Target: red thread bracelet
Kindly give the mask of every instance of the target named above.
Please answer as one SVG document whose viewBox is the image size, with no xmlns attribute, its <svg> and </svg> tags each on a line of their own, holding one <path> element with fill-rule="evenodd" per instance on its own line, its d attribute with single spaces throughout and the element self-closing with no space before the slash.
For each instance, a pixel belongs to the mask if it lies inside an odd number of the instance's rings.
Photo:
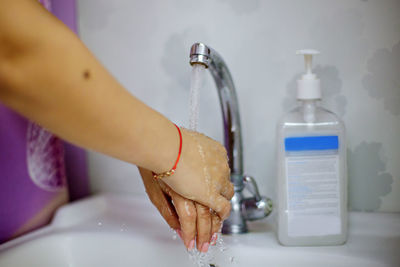
<svg viewBox="0 0 400 267">
<path fill-rule="evenodd" d="M 175 124 L 174 124 L 178 131 L 180 140 L 179 150 L 177 158 L 175 163 L 171 170 L 158 174 L 152 172 L 153 176 L 155 179 L 160 179 L 169 176 L 173 175 L 175 173 L 178 163 L 180 159 L 182 148 L 182 136 L 180 128 Z"/>
</svg>

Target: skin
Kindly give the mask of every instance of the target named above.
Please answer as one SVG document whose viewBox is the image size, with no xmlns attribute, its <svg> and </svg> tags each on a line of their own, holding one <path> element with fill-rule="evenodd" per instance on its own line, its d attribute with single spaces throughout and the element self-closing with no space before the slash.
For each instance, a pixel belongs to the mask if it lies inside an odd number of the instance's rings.
<svg viewBox="0 0 400 267">
<path fill-rule="evenodd" d="M 147 193 L 152 203 L 159 211 L 162 216 L 172 229 L 175 229 L 182 239 L 186 247 L 191 249 L 191 242 L 193 246 L 196 239 L 197 244 L 197 248 L 203 252 L 207 252 L 209 245 L 214 245 L 216 236 L 219 232 L 222 225 L 220 218 L 208 208 L 202 205 L 181 196 L 172 190 L 161 180 L 157 180 L 153 179 L 151 171 L 141 168 L 139 168 Z"/>
<path fill-rule="evenodd" d="M 169 120 L 133 96 L 105 69 L 76 36 L 62 23 L 34 0 L 0 0 L 0 102 L 29 119 L 36 122 L 65 140 L 82 147 L 100 152 L 157 173 L 165 172 L 172 167 L 177 157 L 179 144 L 179 136 L 175 127 Z M 182 130 L 183 142 L 182 156 L 175 174 L 163 179 L 163 196 L 168 187 L 170 198 L 175 200 L 173 208 L 166 202 L 157 202 L 156 206 L 164 217 L 164 211 L 171 211 L 171 215 L 166 220 L 174 229 L 178 229 L 177 221 L 173 221 L 173 216 L 178 220 L 185 244 L 197 233 L 198 246 L 204 244 L 215 231 L 215 217 L 218 217 L 219 223 L 228 217 L 230 209 L 229 201 L 233 194 L 233 187 L 229 180 L 229 168 L 227 162 L 226 152 L 221 144 L 201 134 Z M 154 200 L 159 191 L 148 190 L 149 198 Z M 195 215 L 184 213 L 185 204 Z"/>
</svg>

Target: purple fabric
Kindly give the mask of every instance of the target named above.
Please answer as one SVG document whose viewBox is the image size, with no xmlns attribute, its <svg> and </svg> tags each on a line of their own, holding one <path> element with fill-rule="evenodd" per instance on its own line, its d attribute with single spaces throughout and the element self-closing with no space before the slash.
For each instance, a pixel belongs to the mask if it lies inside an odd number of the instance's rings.
<svg viewBox="0 0 400 267">
<path fill-rule="evenodd" d="M 77 26 L 76 5 L 76 1 L 74 0 L 54 0 L 56 1 L 51 1 L 51 9 L 52 13 L 62 21 L 73 31 L 77 34 Z"/>
<path fill-rule="evenodd" d="M 35 184 L 28 173 L 27 158 L 27 132 L 28 124 L 27 120 L 0 104 L 0 176 L 0 243 L 6 240 L 39 211 L 52 199 L 59 193 L 56 191 L 48 191 Z"/>
<path fill-rule="evenodd" d="M 0 103 L 0 243 L 4 242 L 20 231 L 22 227 L 52 202 L 65 194 L 67 184 L 66 177 L 68 177 L 68 183 L 71 194 L 71 199 L 76 199 L 85 196 L 89 192 L 86 155 L 83 150 L 61 140 L 36 124 L 28 121 Z M 53 11 L 69 26 L 76 32 L 75 11 L 75 0 L 58 1 L 42 0 L 42 4 Z M 45 216 L 51 215 L 47 209 Z M 47 217 L 41 220 L 45 222 Z"/>
<path fill-rule="evenodd" d="M 69 196 L 71 201 L 79 199 L 88 195 L 89 193 L 89 183 L 87 165 L 87 156 L 85 151 L 79 148 L 68 143 L 64 142 L 65 154 L 66 173 L 68 180 Z"/>
</svg>

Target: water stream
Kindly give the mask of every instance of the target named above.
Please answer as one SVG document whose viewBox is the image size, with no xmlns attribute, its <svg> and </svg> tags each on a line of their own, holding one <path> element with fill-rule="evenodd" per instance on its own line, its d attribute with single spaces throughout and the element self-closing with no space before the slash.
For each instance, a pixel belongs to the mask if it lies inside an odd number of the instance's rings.
<svg viewBox="0 0 400 267">
<path fill-rule="evenodd" d="M 205 66 L 198 64 L 194 64 L 192 70 L 191 76 L 190 97 L 189 125 L 189 129 L 193 131 L 197 131 L 198 126 L 199 114 L 199 95 L 204 83 L 205 70 Z M 219 252 L 223 253 L 227 248 L 221 237 L 219 233 L 217 241 L 215 246 L 210 246 L 208 253 L 202 253 L 196 248 L 188 252 L 191 260 L 197 267 L 205 267 L 214 266 L 214 260 L 215 254 Z"/>
<path fill-rule="evenodd" d="M 205 66 L 200 64 L 194 64 L 192 68 L 191 77 L 190 96 L 190 100 L 189 125 L 189 129 L 193 131 L 197 131 L 199 114 L 199 92 L 203 85 L 204 84 Z"/>
</svg>

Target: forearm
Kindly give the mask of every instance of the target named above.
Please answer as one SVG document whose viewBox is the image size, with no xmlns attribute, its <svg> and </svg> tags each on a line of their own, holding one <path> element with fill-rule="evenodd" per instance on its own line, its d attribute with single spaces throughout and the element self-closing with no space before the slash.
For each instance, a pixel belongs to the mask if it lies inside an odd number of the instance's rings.
<svg viewBox="0 0 400 267">
<path fill-rule="evenodd" d="M 138 100 L 127 91 L 104 69 L 73 33 L 33 2 L 21 0 L 11 4 L 8 11 L 0 11 L 0 38 L 3 49 L 0 48 L 0 100 L 14 110 L 45 127 L 59 136 L 75 144 L 107 154 L 157 172 L 165 171 L 173 165 L 179 143 L 179 138 L 175 128 L 170 121 Z M 18 7 L 20 15 L 15 18 L 7 18 L 13 9 Z M 8 27 L 13 23 L 13 29 Z"/>
</svg>

